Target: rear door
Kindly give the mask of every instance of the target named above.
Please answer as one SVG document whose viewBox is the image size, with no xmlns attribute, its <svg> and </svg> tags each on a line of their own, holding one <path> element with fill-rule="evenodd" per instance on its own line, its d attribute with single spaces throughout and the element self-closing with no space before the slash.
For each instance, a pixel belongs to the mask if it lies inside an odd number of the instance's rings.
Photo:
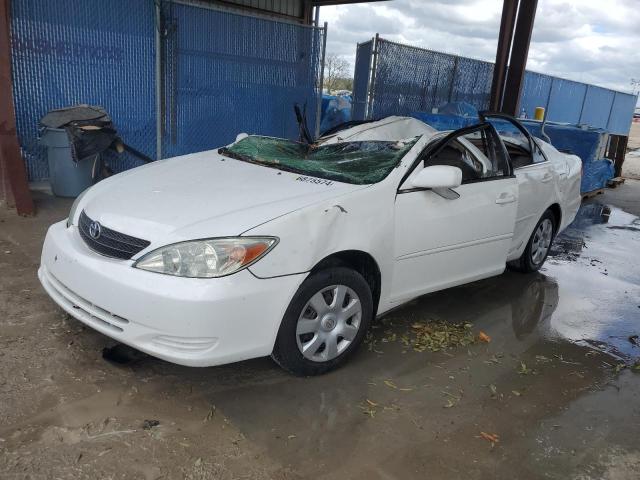
<svg viewBox="0 0 640 480">
<path fill-rule="evenodd" d="M 422 294 L 498 274 L 503 271 L 513 232 L 517 203 L 517 184 L 510 167 L 506 153 L 493 127 L 484 124 L 454 132 L 427 147 L 400 184 L 395 204 L 395 265 L 392 286 L 392 302 L 400 302 Z M 432 165 L 453 165 L 463 171 L 463 184 L 455 189 L 444 191 L 411 188 L 411 178 L 425 167 Z"/>
<path fill-rule="evenodd" d="M 522 249 L 528 240 L 536 224 L 549 205 L 551 199 L 556 197 L 553 166 L 528 130 L 514 118 L 507 115 L 482 113 L 482 117 L 496 128 L 507 148 L 518 183 L 518 194 L 519 200 L 512 244 L 509 249 L 510 258 L 517 255 Z"/>
</svg>

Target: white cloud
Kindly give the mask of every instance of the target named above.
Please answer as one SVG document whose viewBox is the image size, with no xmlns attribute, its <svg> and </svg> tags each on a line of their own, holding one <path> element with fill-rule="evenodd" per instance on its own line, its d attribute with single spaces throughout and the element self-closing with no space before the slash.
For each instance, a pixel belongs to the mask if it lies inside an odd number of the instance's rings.
<svg viewBox="0 0 640 480">
<path fill-rule="evenodd" d="M 528 64 L 528 69 L 624 91 L 631 91 L 630 78 L 640 78 L 640 1 L 631 0 L 539 0 Z M 503 0 L 393 0 L 386 2 L 321 8 L 321 20 L 329 22 L 328 51 L 341 55 L 353 63 L 355 55 L 356 43 L 366 41 L 378 33 L 384 38 L 421 47 L 487 60 L 494 61 Z"/>
</svg>

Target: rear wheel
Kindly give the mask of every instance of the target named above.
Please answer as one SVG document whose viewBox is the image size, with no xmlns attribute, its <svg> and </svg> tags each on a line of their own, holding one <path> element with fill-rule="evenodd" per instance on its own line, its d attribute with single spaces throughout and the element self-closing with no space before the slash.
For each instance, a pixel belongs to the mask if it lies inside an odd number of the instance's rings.
<svg viewBox="0 0 640 480">
<path fill-rule="evenodd" d="M 305 376 L 322 374 L 336 368 L 345 362 L 347 358 L 362 342 L 370 323 L 372 315 L 372 295 L 368 284 L 358 272 L 340 267 L 321 271 L 313 274 L 303 282 L 288 307 L 279 330 L 272 356 L 275 361 L 285 369 L 295 374 Z"/>
<path fill-rule="evenodd" d="M 509 266 L 519 271 L 528 273 L 536 271 L 540 269 L 547 257 L 557 229 L 555 216 L 551 210 L 547 210 L 543 215 L 537 224 L 521 257 L 514 261 L 509 263 Z"/>
</svg>

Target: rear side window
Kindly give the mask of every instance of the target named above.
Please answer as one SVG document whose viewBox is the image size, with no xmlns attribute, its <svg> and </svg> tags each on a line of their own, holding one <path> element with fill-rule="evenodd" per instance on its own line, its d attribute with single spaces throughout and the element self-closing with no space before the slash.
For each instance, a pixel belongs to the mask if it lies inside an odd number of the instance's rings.
<svg viewBox="0 0 640 480">
<path fill-rule="evenodd" d="M 514 168 L 521 168 L 533 164 L 543 162 L 547 160 L 544 154 L 530 134 L 524 132 L 514 124 L 513 120 L 499 117 L 488 117 L 486 121 L 493 126 L 503 140 Z M 531 141 L 533 142 L 534 153 L 531 152 Z"/>
</svg>

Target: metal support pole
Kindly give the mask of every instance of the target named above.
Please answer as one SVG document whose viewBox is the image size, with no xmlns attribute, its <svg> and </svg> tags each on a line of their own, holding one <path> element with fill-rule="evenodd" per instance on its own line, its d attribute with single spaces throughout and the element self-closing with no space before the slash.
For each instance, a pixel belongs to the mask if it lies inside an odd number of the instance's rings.
<svg viewBox="0 0 640 480">
<path fill-rule="evenodd" d="M 16 123 L 11 72 L 10 14 L 10 0 L 0 0 L 0 168 L 7 178 L 7 182 L 0 178 L 8 189 L 4 196 L 9 200 L 13 200 L 18 214 L 24 216 L 35 214 L 35 209 L 29 188 L 25 164 L 23 160 L 17 135 Z M 5 190 L 1 186 L 0 191 Z"/>
<path fill-rule="evenodd" d="M 553 87 L 555 82 L 555 77 L 551 77 L 551 82 L 545 106 L 545 119 L 548 115 L 550 110 L 550 102 L 553 91 Z"/>
<path fill-rule="evenodd" d="M 617 95 L 618 92 L 614 92 L 614 96 L 612 100 L 610 109 L 607 121 L 606 128 L 608 130 L 610 130 L 609 126 L 611 119 L 612 114 L 614 105 L 615 105 L 615 102 Z"/>
<path fill-rule="evenodd" d="M 500 111 L 502 106 L 502 100 L 504 93 L 507 69 L 513 36 L 518 5 L 519 0 L 504 0 L 502 16 L 495 63 L 491 88 L 489 109 L 492 111 Z"/>
<path fill-rule="evenodd" d="M 316 115 L 315 136 L 316 140 L 320 135 L 320 129 L 322 109 L 322 102 L 324 82 L 324 73 L 326 53 L 326 44 L 328 24 L 325 21 L 323 29 L 322 49 L 321 58 L 321 64 L 319 84 L 318 90 L 317 107 Z"/>
<path fill-rule="evenodd" d="M 372 54 L 373 58 L 372 60 L 371 75 L 370 85 L 368 90 L 368 94 L 367 109 L 365 117 L 367 119 L 371 119 L 373 107 L 375 85 L 377 64 L 379 52 L 378 50 L 380 41 L 378 32 L 376 33 L 372 50 Z"/>
<path fill-rule="evenodd" d="M 160 2 L 156 0 L 155 5 L 156 26 L 155 31 L 155 69 L 156 111 L 156 160 L 162 159 L 163 134 L 162 109 L 162 28 L 162 16 Z"/>
<path fill-rule="evenodd" d="M 537 0 L 522 0 L 519 6 L 509 66 L 507 74 L 502 106 L 502 112 L 517 116 L 521 92 L 524 81 L 525 71 L 530 43 L 537 7 Z"/>
<path fill-rule="evenodd" d="M 582 118 L 585 104 L 586 100 L 589 90 L 590 85 L 588 84 L 587 84 L 583 98 L 581 106 L 580 115 L 579 113 L 578 125 L 582 123 Z"/>
</svg>

